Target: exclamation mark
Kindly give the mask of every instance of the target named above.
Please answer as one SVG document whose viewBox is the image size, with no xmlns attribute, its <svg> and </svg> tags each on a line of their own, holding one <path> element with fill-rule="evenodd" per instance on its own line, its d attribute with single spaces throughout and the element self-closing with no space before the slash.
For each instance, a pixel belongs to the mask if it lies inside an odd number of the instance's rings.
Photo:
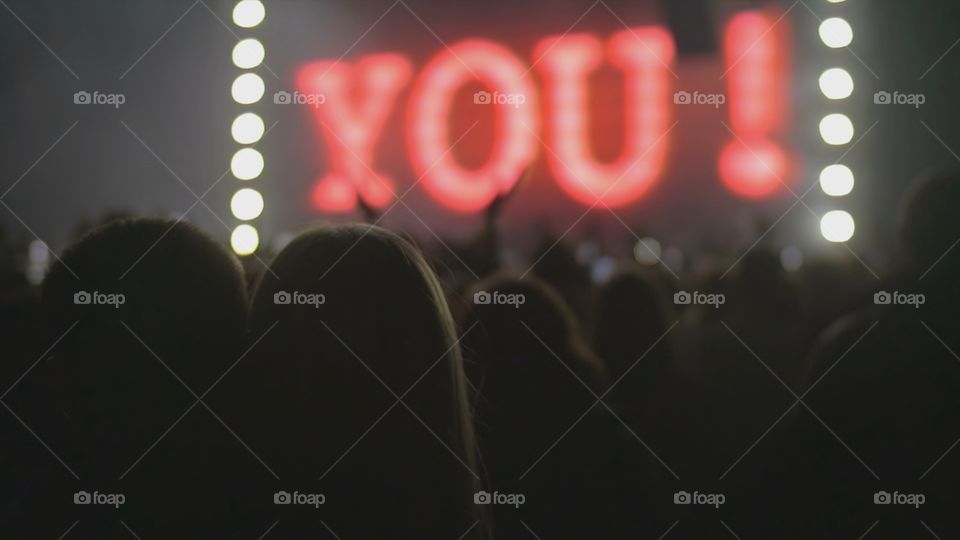
<svg viewBox="0 0 960 540">
<path fill-rule="evenodd" d="M 790 159 L 786 151 L 773 138 L 781 132 L 786 119 L 789 88 L 785 31 L 786 19 L 773 16 L 769 12 L 747 11 L 733 16 L 726 27 L 724 37 L 724 53 L 727 70 L 722 78 L 727 80 L 730 121 L 728 127 L 734 134 L 722 150 L 718 162 L 719 176 L 726 187 L 733 193 L 750 198 L 768 197 L 790 182 Z"/>
</svg>

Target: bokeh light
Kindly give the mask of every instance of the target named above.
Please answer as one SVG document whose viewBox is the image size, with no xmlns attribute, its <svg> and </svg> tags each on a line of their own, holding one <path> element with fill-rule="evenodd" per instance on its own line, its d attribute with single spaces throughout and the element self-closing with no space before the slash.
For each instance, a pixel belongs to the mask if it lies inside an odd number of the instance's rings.
<svg viewBox="0 0 960 540">
<path fill-rule="evenodd" d="M 804 257 L 802 250 L 796 246 L 787 246 L 780 251 L 780 261 L 783 268 L 788 271 L 798 270 L 803 265 Z"/>
<path fill-rule="evenodd" d="M 240 115 L 235 119 L 231 127 L 231 135 L 236 142 L 243 145 L 252 144 L 260 140 L 265 132 L 265 125 L 261 117 L 254 113 L 248 112 Z"/>
<path fill-rule="evenodd" d="M 253 254 L 257 249 L 259 244 L 259 236 L 256 228 L 247 224 L 241 224 L 234 229 L 231 235 L 231 246 L 235 253 L 242 256 Z"/>
<path fill-rule="evenodd" d="M 839 48 L 847 46 L 852 42 L 853 36 L 853 32 L 851 27 L 847 21 L 838 17 L 834 17 L 823 20 L 819 27 L 819 35 L 821 39 L 828 47 L 835 48 Z"/>
<path fill-rule="evenodd" d="M 844 165 L 835 164 L 825 167 L 821 172 L 819 178 L 820 185 L 823 192 L 828 195 L 837 197 L 847 195 L 853 190 L 854 184 L 854 176 L 852 171 Z"/>
<path fill-rule="evenodd" d="M 835 210 L 826 213 L 821 219 L 820 226 L 822 236 L 827 240 L 831 242 L 843 242 L 847 241 L 853 237 L 855 230 L 855 225 L 853 217 L 847 211 Z"/>
<path fill-rule="evenodd" d="M 850 74 L 845 69 L 839 68 L 830 68 L 823 72 L 819 78 L 819 87 L 824 96 L 830 99 L 835 100 L 843 99 L 848 97 L 852 94 L 854 86 L 853 80 Z"/>
<path fill-rule="evenodd" d="M 262 173 L 264 166 L 264 162 L 262 154 L 256 150 L 251 148 L 244 148 L 237 151 L 231 160 L 231 170 L 234 176 L 241 180 L 250 180 L 256 178 Z"/>
<path fill-rule="evenodd" d="M 258 0 L 241 0 L 234 8 L 232 16 L 234 24 L 242 28 L 251 28 L 260 24 L 265 19 L 265 8 L 262 2 Z"/>
<path fill-rule="evenodd" d="M 836 113 L 825 116 L 821 121 L 819 125 L 819 129 L 821 137 L 827 144 L 834 145 L 841 145 L 849 143 L 852 139 L 854 135 L 854 127 L 850 118 L 843 114 Z"/>
<path fill-rule="evenodd" d="M 261 64 L 265 56 L 265 50 L 261 42 L 256 39 L 250 38 L 242 40 L 235 45 L 232 52 L 232 59 L 235 66 L 242 69 L 251 69 Z"/>
<path fill-rule="evenodd" d="M 252 104 L 257 102 L 262 98 L 265 91 L 265 83 L 259 75 L 252 73 L 244 73 L 236 78 L 232 84 L 231 93 L 234 100 L 240 104 Z"/>
<path fill-rule="evenodd" d="M 650 237 L 639 239 L 634 248 L 634 256 L 639 263 L 646 265 L 653 265 L 659 263 L 662 252 L 662 248 L 660 242 L 655 239 Z"/>
<path fill-rule="evenodd" d="M 246 221 L 256 219 L 262 213 L 264 206 L 264 201 L 262 195 L 256 190 L 249 188 L 244 188 L 237 191 L 232 198 L 230 204 L 233 215 L 238 219 Z"/>
</svg>

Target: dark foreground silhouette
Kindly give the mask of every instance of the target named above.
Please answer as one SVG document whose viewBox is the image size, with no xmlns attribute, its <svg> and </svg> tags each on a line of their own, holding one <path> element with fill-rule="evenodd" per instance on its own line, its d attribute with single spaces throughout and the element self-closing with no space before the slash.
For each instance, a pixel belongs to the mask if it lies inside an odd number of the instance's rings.
<svg viewBox="0 0 960 540">
<path fill-rule="evenodd" d="M 810 261 L 789 272 L 764 244 L 720 263 L 674 272 L 620 260 L 611 278 L 593 282 L 571 246 L 553 239 L 531 270 L 515 274 L 501 264 L 494 219 L 505 198 L 488 211 L 483 233 L 452 260 L 447 247 L 423 248 L 371 224 L 323 227 L 300 234 L 264 266 L 247 261 L 247 272 L 221 244 L 188 224 L 146 219 L 117 219 L 88 233 L 59 255 L 39 290 L 29 286 L 11 243 L 3 241 L 1 277 L 0 522 L 3 538 L 369 538 L 950 538 L 960 536 L 956 513 L 960 428 L 960 212 L 960 176 L 945 173 L 919 181 L 903 210 L 898 247 L 885 270 L 856 261 Z M 459 268 L 463 260 L 482 260 L 482 280 Z"/>
</svg>

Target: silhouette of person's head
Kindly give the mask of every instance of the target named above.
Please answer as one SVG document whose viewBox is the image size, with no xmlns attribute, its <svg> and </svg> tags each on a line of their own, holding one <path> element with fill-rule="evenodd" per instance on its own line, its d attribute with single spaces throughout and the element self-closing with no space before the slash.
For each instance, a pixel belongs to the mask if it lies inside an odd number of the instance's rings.
<svg viewBox="0 0 960 540">
<path fill-rule="evenodd" d="M 582 413 L 591 401 L 590 393 L 577 378 L 596 389 L 602 377 L 601 365 L 585 344 L 576 320 L 564 301 L 551 287 L 536 279 L 518 279 L 507 277 L 495 277 L 478 283 L 468 296 L 473 305 L 463 325 L 466 331 L 464 339 L 470 377 L 478 395 L 477 409 L 480 422 L 496 437 L 513 438 L 506 433 L 527 431 L 522 438 L 514 441 L 514 454 L 520 461 L 529 459 L 524 450 L 528 445 L 530 453 L 542 450 L 540 437 L 547 438 L 556 434 L 554 425 L 567 422 L 566 413 Z"/>
<path fill-rule="evenodd" d="M 533 258 L 535 262 L 532 268 L 533 274 L 560 294 L 573 311 L 574 317 L 582 317 L 588 312 L 593 293 L 589 269 L 581 265 L 577 259 L 575 246 L 559 238 L 549 232 L 544 222 Z"/>
<path fill-rule="evenodd" d="M 536 278 L 518 279 L 502 276 L 480 282 L 473 288 L 468 300 L 473 303 L 472 312 L 464 326 L 469 329 L 475 322 L 480 324 L 465 337 L 465 343 L 470 346 L 471 352 L 480 362 L 479 369 L 506 375 L 504 382 L 513 379 L 522 385 L 515 377 L 525 372 L 534 377 L 544 376 L 538 362 L 557 364 L 550 351 L 573 364 L 569 366 L 592 385 L 598 383 L 602 373 L 601 365 L 592 355 L 583 338 L 579 325 L 570 308 L 555 290 Z"/>
<path fill-rule="evenodd" d="M 65 251 L 51 269 L 43 284 L 42 305 L 47 343 L 56 343 L 49 354 L 48 371 L 65 413 L 88 442 L 98 446 L 91 457 L 117 474 L 127 464 L 107 463 L 114 452 L 128 454 L 127 445 L 148 445 L 162 424 L 148 419 L 182 409 L 185 392 L 177 378 L 199 394 L 234 360 L 245 330 L 247 299 L 238 261 L 220 244 L 189 224 L 154 219 L 134 219 L 114 222 L 95 229 Z"/>
<path fill-rule="evenodd" d="M 789 280 L 777 254 L 769 250 L 757 248 L 746 253 L 736 266 L 736 271 L 730 288 L 729 313 L 727 317 L 735 328 L 744 329 L 772 326 L 784 331 L 791 330 L 785 322 L 799 316 L 799 299 L 793 285 Z M 764 335 L 770 333 L 765 330 L 759 334 Z"/>
<path fill-rule="evenodd" d="M 953 277 L 960 266 L 960 250 L 952 249 L 960 237 L 960 214 L 955 207 L 960 198 L 960 172 L 944 172 L 928 176 L 917 182 L 908 196 L 901 223 L 900 238 L 909 270 L 915 274 L 923 274 L 932 269 L 926 278 L 935 279 L 939 276 Z"/>
<path fill-rule="evenodd" d="M 253 432 L 267 461 L 276 464 L 282 476 L 317 481 L 327 496 L 330 525 L 338 534 L 362 537 L 380 536 L 387 531 L 406 537 L 458 537 L 474 522 L 473 494 L 478 473 L 472 427 L 468 412 L 466 385 L 454 324 L 437 278 L 418 250 L 400 237 L 375 226 L 351 225 L 315 229 L 299 235 L 279 253 L 254 291 L 251 339 L 258 339 L 248 366 L 249 391 L 271 397 L 255 407 Z"/>
<path fill-rule="evenodd" d="M 954 434 L 944 432 L 944 426 L 958 425 L 960 410 L 956 397 L 960 387 L 954 352 L 960 344 L 957 329 L 957 273 L 960 269 L 960 214 L 954 209 L 960 197 L 960 174 L 936 173 L 917 182 L 906 199 L 900 230 L 901 249 L 900 273 L 886 283 L 873 282 L 873 303 L 836 321 L 820 336 L 807 361 L 806 383 L 811 389 L 805 404 L 828 422 L 832 431 L 843 434 L 844 445 L 838 449 L 823 437 L 819 424 L 793 419 L 795 449 L 805 455 L 817 456 L 811 466 L 800 470 L 807 492 L 797 498 L 812 506 L 804 513 L 815 517 L 809 526 L 834 533 L 844 527 L 852 533 L 870 511 L 857 505 L 862 493 L 875 489 L 875 482 L 862 471 L 845 464 L 846 450 L 856 449 L 858 460 L 886 478 L 915 479 L 922 470 L 923 490 L 931 500 L 946 499 L 955 491 L 956 464 L 934 459 L 956 444 Z M 949 521 L 955 506 L 934 504 L 923 508 L 934 519 Z M 827 485 L 832 489 L 829 503 L 817 496 Z M 820 531 L 812 530 L 805 537 L 824 536 Z M 902 301 L 889 296 L 901 295 Z"/>
<path fill-rule="evenodd" d="M 661 290 L 658 283 L 638 271 L 630 270 L 618 273 L 599 290 L 596 316 L 594 322 L 594 342 L 596 352 L 608 367 L 611 380 L 616 380 L 649 350 L 656 362 L 644 362 L 645 369 L 639 370 L 648 374 L 665 367 L 657 364 L 666 360 L 669 350 L 669 343 L 657 343 L 666 334 L 667 324 L 665 319 L 667 305 L 665 292 Z M 656 344 L 657 350 L 650 350 Z"/>
</svg>

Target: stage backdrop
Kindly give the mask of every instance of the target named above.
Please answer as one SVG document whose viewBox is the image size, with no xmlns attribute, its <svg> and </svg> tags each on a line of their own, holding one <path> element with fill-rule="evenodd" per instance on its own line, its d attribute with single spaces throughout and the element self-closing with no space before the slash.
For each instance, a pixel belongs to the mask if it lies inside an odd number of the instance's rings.
<svg viewBox="0 0 960 540">
<path fill-rule="evenodd" d="M 533 169 L 503 211 L 506 238 L 521 246 L 532 241 L 541 224 L 575 239 L 589 232 L 605 240 L 652 235 L 665 244 L 692 249 L 732 240 L 745 248 L 797 201 L 788 190 L 800 195 L 815 184 L 818 171 L 848 149 L 827 149 L 817 135 L 817 122 L 830 108 L 817 89 L 817 75 L 832 64 L 850 70 L 859 86 L 843 109 L 867 135 L 843 160 L 858 172 L 856 195 L 841 202 L 859 220 L 855 242 L 866 248 L 889 246 L 897 203 L 910 176 L 919 169 L 955 161 L 917 120 L 918 114 L 948 146 L 960 146 L 948 116 L 957 55 L 948 54 L 923 79 L 928 101 L 919 112 L 902 107 L 877 108 L 871 101 L 874 91 L 907 89 L 955 39 L 942 16 L 897 2 L 874 2 L 869 12 L 851 1 L 837 7 L 856 25 L 855 58 L 848 52 L 824 52 L 816 33 L 818 18 L 790 2 L 691 2 L 679 19 L 659 2 L 488 1 L 483 3 L 374 0 L 268 2 L 264 24 L 241 33 L 229 20 L 234 2 L 155 1 L 128 6 L 99 0 L 73 5 L 9 0 L 10 7 L 43 43 L 12 16 L 1 18 L 4 68 L 3 93 L 4 201 L 18 216 L 4 214 L 5 228 L 35 233 L 58 248 L 68 241 L 74 224 L 114 210 L 181 216 L 226 239 L 235 224 L 228 201 L 245 184 L 262 192 L 266 204 L 258 225 L 266 245 L 277 235 L 319 221 L 356 219 L 355 192 L 366 188 L 372 204 L 378 204 L 378 185 L 406 194 L 383 221 L 418 236 L 464 237 L 477 229 L 479 208 L 496 191 L 507 189 L 528 166 Z M 230 137 L 231 122 L 245 109 L 259 113 L 271 130 L 256 146 L 266 159 L 263 174 L 247 183 L 227 171 L 237 144 Z M 265 97 L 252 107 L 234 104 L 229 89 L 238 72 L 229 57 L 240 35 L 256 37 L 266 46 L 266 62 L 256 70 L 267 84 Z M 780 245 L 822 246 L 816 217 L 801 207 L 790 211 L 763 240 Z M 74 102 L 77 92 L 124 95 L 123 104 L 81 105 Z M 815 189 L 804 201 L 818 214 L 839 205 Z M 909 22 L 931 28 L 917 41 L 896 30 Z"/>
</svg>

